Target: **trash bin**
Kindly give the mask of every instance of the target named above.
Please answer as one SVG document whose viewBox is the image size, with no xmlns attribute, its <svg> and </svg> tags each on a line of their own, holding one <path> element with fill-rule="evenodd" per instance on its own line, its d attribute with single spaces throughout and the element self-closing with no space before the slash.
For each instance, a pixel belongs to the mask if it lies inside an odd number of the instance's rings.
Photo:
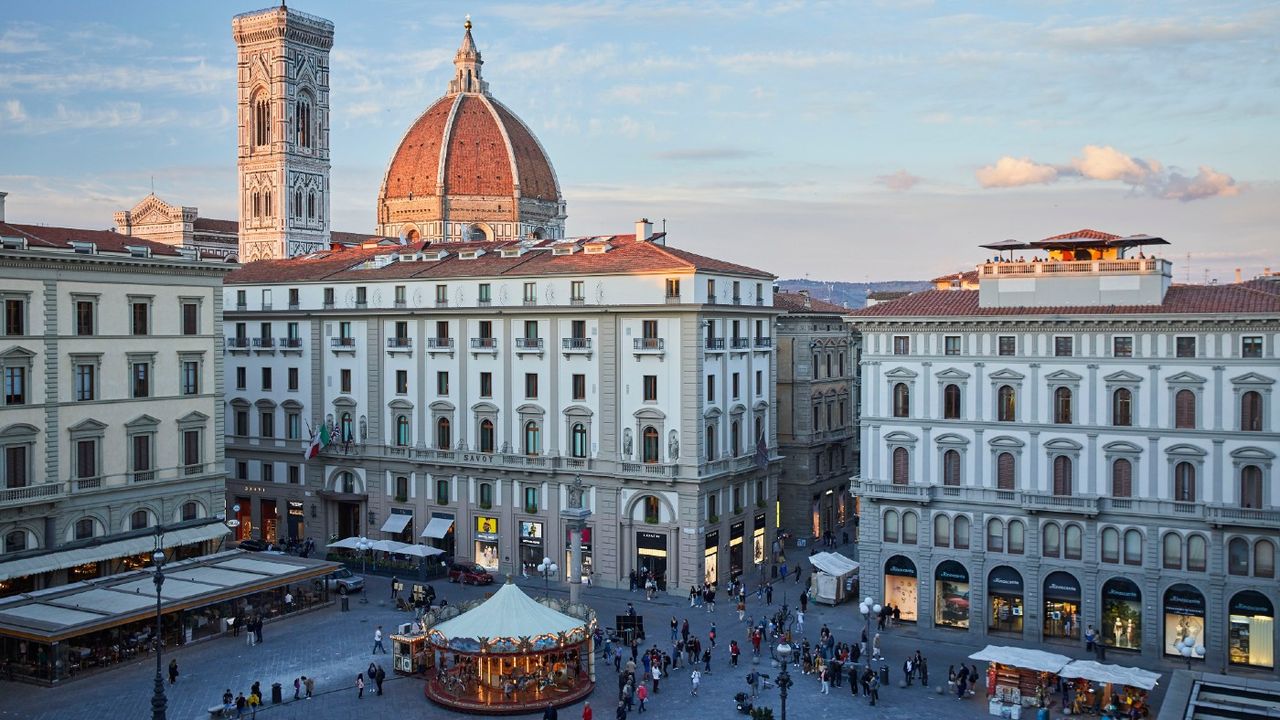
<svg viewBox="0 0 1280 720">
<path fill-rule="evenodd" d="M 272 704 L 279 704 L 283 702 L 282 689 L 281 683 L 277 682 L 272 684 L 271 697 Z"/>
<path fill-rule="evenodd" d="M 349 597 L 344 595 L 339 598 L 340 602 L 340 609 L 343 613 L 349 611 Z"/>
<path fill-rule="evenodd" d="M 886 663 L 880 669 L 880 682 L 882 687 L 888 687 L 889 679 L 889 669 Z"/>
</svg>

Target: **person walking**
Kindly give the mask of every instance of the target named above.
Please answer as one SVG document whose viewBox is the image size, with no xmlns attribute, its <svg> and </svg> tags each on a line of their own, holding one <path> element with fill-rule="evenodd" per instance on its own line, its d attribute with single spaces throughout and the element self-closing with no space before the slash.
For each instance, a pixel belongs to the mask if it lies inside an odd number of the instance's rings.
<svg viewBox="0 0 1280 720">
<path fill-rule="evenodd" d="M 648 691 L 645 685 L 641 684 L 636 688 L 636 696 L 638 703 L 638 713 L 643 714 L 646 710 L 646 703 L 648 696 Z"/>
<path fill-rule="evenodd" d="M 917 650 L 917 671 L 920 677 L 921 685 L 928 687 L 928 677 L 927 658 L 920 655 Z"/>
<path fill-rule="evenodd" d="M 714 622 L 713 622 L 709 631 L 709 639 L 711 647 L 714 648 L 716 645 L 716 626 Z"/>
<path fill-rule="evenodd" d="M 300 699 L 301 695 L 301 691 L 302 683 L 300 677 L 296 677 L 293 684 L 294 688 L 294 694 L 293 698 L 295 701 Z"/>
<path fill-rule="evenodd" d="M 626 720 L 627 716 L 627 712 L 625 704 L 622 700 L 619 700 L 617 708 L 615 712 L 615 720 Z"/>
<path fill-rule="evenodd" d="M 558 720 L 558 715 L 557 711 L 551 703 L 548 703 L 543 714 L 543 720 Z"/>
<path fill-rule="evenodd" d="M 729 650 L 731 661 L 731 667 L 738 667 L 738 660 L 740 653 L 740 648 L 738 645 L 736 640 L 731 640 Z"/>
<path fill-rule="evenodd" d="M 739 620 L 740 622 L 744 621 L 745 617 L 746 608 L 745 599 L 740 595 L 736 607 L 738 614 Z"/>
<path fill-rule="evenodd" d="M 653 687 L 653 692 L 656 693 L 660 692 L 660 682 L 663 675 L 661 667 L 661 662 L 653 665 L 651 672 Z"/>
<path fill-rule="evenodd" d="M 768 605 L 772 605 L 773 589 L 772 583 L 766 583 L 765 589 L 766 603 Z"/>
<path fill-rule="evenodd" d="M 169 683 L 171 686 L 175 684 L 179 674 L 179 667 L 176 659 L 171 659 L 171 660 L 168 666 L 168 673 Z"/>
<path fill-rule="evenodd" d="M 808 592 L 802 592 L 799 601 L 800 605 L 800 609 L 802 612 L 807 611 L 808 599 Z"/>
<path fill-rule="evenodd" d="M 880 685 L 879 677 L 873 673 L 869 684 L 870 686 L 870 705 L 874 706 L 878 703 L 879 697 L 878 692 Z"/>
<path fill-rule="evenodd" d="M 1096 631 L 1091 623 L 1087 628 L 1084 635 L 1086 643 L 1086 651 L 1091 652 L 1095 652 Z"/>
<path fill-rule="evenodd" d="M 876 633 L 872 642 L 872 653 L 871 660 L 882 659 L 880 644 L 880 634 Z"/>
<path fill-rule="evenodd" d="M 804 627 L 804 620 L 805 612 L 803 609 L 796 612 L 796 631 L 798 635 L 803 635 Z"/>
<path fill-rule="evenodd" d="M 362 699 L 365 685 L 364 673 L 358 673 L 355 683 L 355 686 L 358 692 L 358 699 Z"/>
<path fill-rule="evenodd" d="M 593 713 L 589 702 L 584 702 L 584 706 L 582 712 L 581 720 L 593 720 Z"/>
<path fill-rule="evenodd" d="M 378 665 L 375 672 L 374 679 L 376 686 L 376 694 L 379 696 L 383 695 L 383 685 L 386 675 L 385 671 L 381 665 Z"/>
<path fill-rule="evenodd" d="M 256 617 L 254 628 L 254 632 L 256 636 L 256 640 L 257 644 L 263 644 L 263 630 L 264 618 L 260 615 Z"/>
<path fill-rule="evenodd" d="M 704 665 L 704 670 L 707 674 L 711 674 L 711 660 L 712 654 L 710 648 L 706 648 L 703 653 L 702 658 Z"/>
<path fill-rule="evenodd" d="M 256 645 L 255 618 L 251 616 L 246 619 L 246 625 L 247 637 L 246 641 L 248 646 L 252 647 Z"/>
<path fill-rule="evenodd" d="M 856 698 L 858 696 L 859 686 L 859 680 L 856 665 L 850 664 L 848 671 L 848 681 L 852 696 Z"/>
<path fill-rule="evenodd" d="M 691 673 L 691 683 L 692 687 L 691 694 L 693 696 L 697 696 L 701 680 L 701 674 L 695 666 Z"/>
<path fill-rule="evenodd" d="M 821 677 L 821 687 L 820 694 L 829 694 L 829 689 L 831 677 L 831 669 L 829 665 L 822 670 Z"/>
<path fill-rule="evenodd" d="M 315 683 L 314 678 L 306 676 L 302 676 L 302 680 L 305 692 L 303 697 L 308 700 L 313 698 Z"/>
<path fill-rule="evenodd" d="M 386 652 L 383 642 L 383 635 L 382 626 L 378 625 L 375 630 L 374 637 L 374 642 L 372 652 L 371 654 L 376 654 L 380 651 L 385 654 Z"/>
</svg>

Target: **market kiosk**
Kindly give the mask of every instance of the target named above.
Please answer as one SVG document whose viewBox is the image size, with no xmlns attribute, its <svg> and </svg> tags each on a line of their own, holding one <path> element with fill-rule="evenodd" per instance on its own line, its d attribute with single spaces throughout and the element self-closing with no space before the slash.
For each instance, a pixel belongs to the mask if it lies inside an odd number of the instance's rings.
<svg viewBox="0 0 1280 720">
<path fill-rule="evenodd" d="M 859 591 L 859 563 L 839 553 L 833 552 L 819 552 L 807 558 L 815 570 L 810 576 L 811 596 L 813 600 L 831 605 L 857 598 Z"/>
<path fill-rule="evenodd" d="M 1070 706 L 1064 709 L 1064 715 L 1096 715 L 1127 716 L 1131 709 L 1136 707 L 1141 717 L 1148 717 L 1150 713 L 1148 693 L 1158 684 L 1159 674 L 1138 668 L 1104 664 L 1088 660 L 1077 660 L 1066 665 L 1059 673 L 1062 678 L 1073 681 Z"/>
<path fill-rule="evenodd" d="M 1036 650 L 1016 647 L 988 645 L 983 650 L 970 655 L 970 659 L 988 662 L 987 682 L 989 709 L 989 714 L 997 717 L 1018 719 L 1022 717 L 1024 708 L 1037 708 L 1042 702 L 1049 703 L 1052 688 L 1056 687 L 1058 672 L 1072 660 L 1067 656 Z"/>
</svg>

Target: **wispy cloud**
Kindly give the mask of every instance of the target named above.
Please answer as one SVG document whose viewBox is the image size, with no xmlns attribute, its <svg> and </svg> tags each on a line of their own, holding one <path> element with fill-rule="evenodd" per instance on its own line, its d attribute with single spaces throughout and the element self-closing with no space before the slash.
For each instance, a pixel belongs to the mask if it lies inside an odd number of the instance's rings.
<svg viewBox="0 0 1280 720">
<path fill-rule="evenodd" d="M 894 173 L 887 175 L 881 175 L 876 178 L 876 182 L 896 192 L 904 192 L 911 189 L 921 182 L 923 178 L 909 173 L 904 169 L 900 169 Z"/>
<path fill-rule="evenodd" d="M 1178 200 L 1183 202 L 1214 197 L 1227 197 L 1239 194 L 1243 187 L 1231 176 L 1202 165 L 1194 175 L 1188 175 L 1174 167 L 1167 167 L 1158 160 L 1133 157 L 1110 146 L 1084 146 L 1081 155 L 1061 165 L 1037 162 L 1027 158 L 1002 157 L 995 164 L 980 167 L 975 174 L 983 188 L 1013 187 L 1038 184 L 1052 184 L 1065 177 L 1075 177 L 1083 180 L 1120 182 L 1139 192 L 1160 198 Z"/>
<path fill-rule="evenodd" d="M 755 157 L 762 154 L 758 151 L 746 148 L 728 147 L 703 147 L 701 148 L 687 148 L 666 150 L 654 153 L 655 158 L 663 160 L 687 161 L 700 162 L 705 161 L 734 160 Z"/>
<path fill-rule="evenodd" d="M 982 167 L 976 171 L 977 180 L 985 188 L 1013 187 L 1036 184 L 1049 184 L 1057 181 L 1059 173 L 1053 165 L 1037 163 L 1026 157 L 1018 158 L 1003 156 L 995 164 Z"/>
<path fill-rule="evenodd" d="M 0 36 L 0 54 L 11 54 L 41 52 L 49 49 L 49 45 L 42 40 L 36 26 L 29 24 L 18 24 L 8 27 Z"/>
</svg>

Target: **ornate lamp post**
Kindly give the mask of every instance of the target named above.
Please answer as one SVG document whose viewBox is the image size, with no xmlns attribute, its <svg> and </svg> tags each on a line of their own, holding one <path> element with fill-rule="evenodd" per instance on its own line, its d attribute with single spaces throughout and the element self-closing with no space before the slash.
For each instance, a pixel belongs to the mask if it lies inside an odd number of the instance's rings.
<svg viewBox="0 0 1280 720">
<path fill-rule="evenodd" d="M 544 597 L 549 597 L 549 576 L 556 573 L 559 568 L 550 558 L 544 556 L 543 560 L 539 563 L 536 569 L 544 576 Z"/>
<path fill-rule="evenodd" d="M 159 547 L 162 530 L 157 526 L 157 547 L 152 557 L 154 572 L 154 582 L 156 590 L 156 621 L 154 641 L 155 645 L 156 665 L 152 703 L 152 720 L 166 720 L 167 702 L 164 691 L 164 684 L 162 674 L 162 626 L 161 591 L 164 581 L 164 576 L 162 568 L 165 558 L 163 551 Z"/>
<path fill-rule="evenodd" d="M 786 702 L 789 688 L 794 684 L 787 669 L 793 650 L 791 645 L 785 641 L 778 644 L 776 651 L 780 667 L 776 682 L 780 692 L 781 704 L 781 720 L 786 720 Z"/>
<path fill-rule="evenodd" d="M 355 546 L 361 554 L 362 566 L 362 574 L 366 573 L 366 559 L 368 551 L 372 548 L 372 542 L 365 537 L 360 537 Z M 363 605 L 368 603 L 368 592 L 366 589 L 361 595 L 360 601 Z"/>
</svg>

